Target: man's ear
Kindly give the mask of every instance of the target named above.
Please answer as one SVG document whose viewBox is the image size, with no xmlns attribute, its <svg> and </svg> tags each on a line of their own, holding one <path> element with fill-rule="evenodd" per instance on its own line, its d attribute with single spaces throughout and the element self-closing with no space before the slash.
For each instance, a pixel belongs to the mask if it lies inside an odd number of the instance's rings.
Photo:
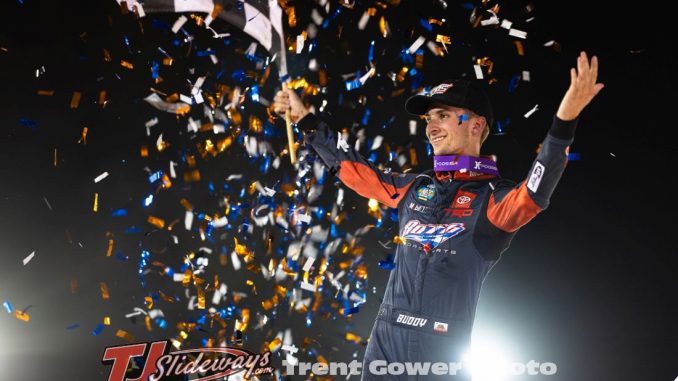
<svg viewBox="0 0 678 381">
<path fill-rule="evenodd" d="M 477 116 L 473 119 L 472 128 L 473 135 L 476 135 L 481 136 L 487 122 L 486 118 L 483 116 Z"/>
</svg>

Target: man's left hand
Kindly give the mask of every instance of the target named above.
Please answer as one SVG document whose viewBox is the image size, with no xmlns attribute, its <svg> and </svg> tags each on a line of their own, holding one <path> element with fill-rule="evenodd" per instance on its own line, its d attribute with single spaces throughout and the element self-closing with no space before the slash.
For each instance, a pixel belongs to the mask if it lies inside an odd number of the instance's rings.
<svg viewBox="0 0 678 381">
<path fill-rule="evenodd" d="M 560 120 L 569 121 L 576 119 L 582 111 L 600 91 L 605 85 L 601 83 L 596 83 L 598 70 L 598 61 L 596 56 L 593 56 L 590 62 L 585 52 L 583 50 L 577 59 L 577 69 L 571 68 L 570 72 L 571 82 L 569 87 L 565 95 L 562 100 L 556 115 Z"/>
</svg>

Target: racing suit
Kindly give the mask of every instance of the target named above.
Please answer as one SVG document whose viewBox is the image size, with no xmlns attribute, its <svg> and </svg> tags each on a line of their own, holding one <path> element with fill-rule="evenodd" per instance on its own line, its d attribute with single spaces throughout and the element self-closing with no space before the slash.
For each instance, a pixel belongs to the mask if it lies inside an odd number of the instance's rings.
<svg viewBox="0 0 678 381">
<path fill-rule="evenodd" d="M 328 125 L 312 114 L 307 114 L 296 126 L 306 133 L 306 139 L 328 167 L 347 186 L 366 198 L 371 198 L 398 210 L 400 242 L 396 249 L 395 266 L 390 275 L 382 303 L 366 349 L 362 371 L 362 380 L 407 379 L 425 380 L 434 376 L 377 375 L 370 373 L 370 363 L 375 360 L 394 362 L 461 362 L 463 352 L 468 351 L 475 312 L 483 280 L 505 250 L 518 230 L 548 206 L 550 197 L 566 166 L 568 146 L 572 143 L 577 120 L 563 121 L 554 116 L 553 122 L 526 180 L 518 183 L 497 176 L 471 171 L 408 173 L 381 171 L 346 144 L 338 146 L 339 134 L 329 129 Z M 468 374 L 463 374 L 453 379 L 467 379 Z"/>
</svg>

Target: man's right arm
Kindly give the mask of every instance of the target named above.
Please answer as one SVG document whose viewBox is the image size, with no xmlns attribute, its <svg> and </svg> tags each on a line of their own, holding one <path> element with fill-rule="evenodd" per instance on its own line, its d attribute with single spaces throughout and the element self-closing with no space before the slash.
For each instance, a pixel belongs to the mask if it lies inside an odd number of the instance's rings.
<svg viewBox="0 0 678 381">
<path fill-rule="evenodd" d="M 416 178 L 416 174 L 401 174 L 383 171 L 375 167 L 373 163 L 366 160 L 356 151 L 340 138 L 339 133 L 331 130 L 326 123 L 316 116 L 310 113 L 302 118 L 297 124 L 298 128 L 305 133 L 307 143 L 309 143 L 332 172 L 338 174 L 340 180 L 347 186 L 364 197 L 374 199 L 392 208 L 396 208 Z"/>
</svg>

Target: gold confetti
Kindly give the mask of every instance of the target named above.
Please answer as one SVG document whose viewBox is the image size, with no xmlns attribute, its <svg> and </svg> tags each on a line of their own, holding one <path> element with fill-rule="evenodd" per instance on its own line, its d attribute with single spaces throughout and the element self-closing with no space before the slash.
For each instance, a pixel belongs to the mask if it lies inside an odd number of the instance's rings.
<svg viewBox="0 0 678 381">
<path fill-rule="evenodd" d="M 347 332 L 345 336 L 345 339 L 348 341 L 354 342 L 354 343 L 358 344 L 361 342 L 362 338 L 359 336 L 349 332 Z"/>
<path fill-rule="evenodd" d="M 29 322 L 30 318 L 30 316 L 22 311 L 17 310 L 15 311 L 14 312 L 14 316 L 19 319 L 25 322 Z"/>
<path fill-rule="evenodd" d="M 203 288 L 201 287 L 195 287 L 197 288 L 198 300 L 198 309 L 205 309 L 205 292 Z"/>
<path fill-rule="evenodd" d="M 448 36 L 438 34 L 437 36 L 436 34 L 436 42 L 443 43 L 441 44 L 447 45 L 451 44 L 451 38 Z"/>
<path fill-rule="evenodd" d="M 404 245 L 406 243 L 406 239 L 403 237 L 399 236 L 395 236 L 393 240 L 394 243 L 397 244 Z"/>
<path fill-rule="evenodd" d="M 58 151 L 56 147 L 54 150 L 53 166 L 56 167 L 57 167 L 58 163 Z"/>
<path fill-rule="evenodd" d="M 128 341 L 128 342 L 132 342 L 135 341 L 135 337 L 129 333 L 121 329 L 120 329 L 116 332 L 116 336 L 124 339 Z"/>
<path fill-rule="evenodd" d="M 53 96 L 54 94 L 54 90 L 38 90 L 37 93 L 38 95 L 43 96 Z"/>
<path fill-rule="evenodd" d="M 160 229 L 163 229 L 165 225 L 165 221 L 163 219 L 152 216 L 149 216 L 147 220 L 148 223 L 155 226 Z"/>
<path fill-rule="evenodd" d="M 100 90 L 99 94 L 98 103 L 100 106 L 104 107 L 106 102 L 106 90 Z"/>
<path fill-rule="evenodd" d="M 400 71 L 396 77 L 398 82 L 403 82 L 407 73 L 409 70 L 410 69 L 406 66 L 404 66 Z"/>
<path fill-rule="evenodd" d="M 186 211 L 192 211 L 194 208 L 192 204 L 187 200 L 184 198 L 183 197 L 180 201 L 180 204 L 184 207 Z"/>
<path fill-rule="evenodd" d="M 98 193 L 95 193 L 94 201 L 93 206 L 93 211 L 96 212 L 98 211 Z"/>
<path fill-rule="evenodd" d="M 106 254 L 107 257 L 110 257 L 112 254 L 114 244 L 114 240 L 113 239 L 109 239 L 109 243 L 108 248 Z"/>
<path fill-rule="evenodd" d="M 74 91 L 71 99 L 70 106 L 71 109 L 75 109 L 78 108 L 80 101 L 81 97 L 81 93 L 77 91 Z"/>
<path fill-rule="evenodd" d="M 276 337 L 275 339 L 268 344 L 268 348 L 270 352 L 276 352 L 282 346 L 282 342 L 281 339 Z"/>
<path fill-rule="evenodd" d="M 120 64 L 121 66 L 131 70 L 132 69 L 134 68 L 133 64 L 127 61 L 121 60 Z"/>
<path fill-rule="evenodd" d="M 87 143 L 87 141 L 88 127 L 84 127 L 80 138 L 77 142 L 79 145 L 79 143 L 83 143 L 85 146 Z"/>
<path fill-rule="evenodd" d="M 108 288 L 105 282 L 100 282 L 100 290 L 102 295 L 102 299 L 104 300 L 108 300 L 110 297 Z"/>
<path fill-rule="evenodd" d="M 199 170 L 195 169 L 196 170 L 185 172 L 183 176 L 184 180 L 184 182 L 188 183 L 193 182 L 198 182 L 202 179 L 201 178 Z"/>
<path fill-rule="evenodd" d="M 379 28 L 382 35 L 385 38 L 389 37 L 390 31 L 387 21 L 386 21 L 384 16 L 381 16 L 379 22 Z"/>
<path fill-rule="evenodd" d="M 149 155 L 148 147 L 145 145 L 140 148 L 140 153 L 141 157 L 148 157 Z"/>
<path fill-rule="evenodd" d="M 109 316 L 105 316 L 103 320 L 103 324 L 107 326 L 110 326 L 111 323 L 110 318 Z"/>
<path fill-rule="evenodd" d="M 517 52 L 519 56 L 524 56 L 524 49 L 523 45 L 521 41 L 514 41 L 514 43 L 516 46 Z"/>
</svg>

